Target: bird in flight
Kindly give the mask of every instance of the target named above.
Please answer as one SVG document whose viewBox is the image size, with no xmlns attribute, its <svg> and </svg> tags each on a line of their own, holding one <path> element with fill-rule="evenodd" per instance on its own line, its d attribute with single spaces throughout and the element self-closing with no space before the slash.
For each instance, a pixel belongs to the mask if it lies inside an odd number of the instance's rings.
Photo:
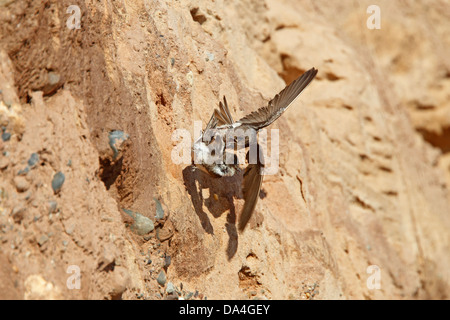
<svg viewBox="0 0 450 320">
<path fill-rule="evenodd" d="M 192 150 L 193 165 L 214 177 L 232 176 L 241 171 L 236 152 L 244 148 L 250 148 L 246 155 L 247 165 L 244 172 L 243 185 L 244 206 L 238 222 L 238 230 L 243 231 L 249 220 L 255 208 L 262 184 L 263 176 L 264 161 L 260 145 L 251 136 L 256 137 L 257 131 L 270 125 L 281 116 L 300 94 L 314 79 L 319 70 L 312 68 L 288 85 L 265 106 L 249 114 L 237 121 L 234 121 L 228 107 L 225 95 L 223 103 L 219 101 L 219 109 L 215 109 L 205 129 L 200 136 L 194 143 Z M 257 157 L 252 158 L 252 146 Z"/>
</svg>

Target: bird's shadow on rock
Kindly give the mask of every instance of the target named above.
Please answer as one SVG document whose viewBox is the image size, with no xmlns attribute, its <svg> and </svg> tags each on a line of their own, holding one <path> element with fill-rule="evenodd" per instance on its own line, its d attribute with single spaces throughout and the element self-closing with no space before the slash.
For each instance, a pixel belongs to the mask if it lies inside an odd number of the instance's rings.
<svg viewBox="0 0 450 320">
<path fill-rule="evenodd" d="M 214 229 L 209 218 L 207 213 L 203 209 L 204 204 L 214 218 L 220 217 L 225 211 L 229 210 L 227 217 L 226 229 L 229 236 L 229 240 L 227 248 L 227 258 L 230 259 L 236 254 L 238 243 L 238 233 L 236 227 L 236 211 L 233 198 L 242 198 L 242 186 L 243 172 L 236 174 L 232 177 L 223 177 L 217 178 L 213 177 L 191 165 L 187 167 L 183 170 L 183 177 L 185 186 L 190 196 L 196 213 L 204 230 L 210 234 L 214 235 Z M 209 189 L 209 198 L 203 199 L 203 189 Z"/>
</svg>

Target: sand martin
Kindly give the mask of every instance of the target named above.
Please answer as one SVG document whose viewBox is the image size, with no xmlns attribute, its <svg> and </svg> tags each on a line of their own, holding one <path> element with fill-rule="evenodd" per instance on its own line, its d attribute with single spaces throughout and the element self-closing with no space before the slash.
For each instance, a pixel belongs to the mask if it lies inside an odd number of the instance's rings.
<svg viewBox="0 0 450 320">
<path fill-rule="evenodd" d="M 246 156 L 247 165 L 244 172 L 243 185 L 243 194 L 245 202 L 238 224 L 238 230 L 243 231 L 253 212 L 257 202 L 263 178 L 264 160 L 258 142 L 252 143 L 250 137 L 252 132 L 256 135 L 257 131 L 268 126 L 281 116 L 286 109 L 290 106 L 315 77 L 318 70 L 313 68 L 303 74 L 286 87 L 265 106 L 249 114 L 238 121 L 234 121 L 228 107 L 227 101 L 225 97 L 223 102 L 219 102 L 219 110 L 215 109 L 205 129 L 199 138 L 194 143 L 192 151 L 193 165 L 212 176 L 217 177 L 233 176 L 240 171 L 243 164 L 238 161 L 236 153 L 239 149 L 256 147 L 255 156 L 251 162 L 249 158 L 250 150 Z M 239 136 L 242 136 L 245 142 L 239 144 Z M 229 137 L 231 137 L 231 145 Z"/>
</svg>

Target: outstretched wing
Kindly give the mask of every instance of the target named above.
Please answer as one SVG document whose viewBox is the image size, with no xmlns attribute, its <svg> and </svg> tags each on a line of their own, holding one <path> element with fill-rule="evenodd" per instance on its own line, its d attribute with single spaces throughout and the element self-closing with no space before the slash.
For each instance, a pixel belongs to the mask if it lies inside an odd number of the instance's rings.
<svg viewBox="0 0 450 320">
<path fill-rule="evenodd" d="M 255 208 L 259 195 L 262 183 L 263 178 L 262 169 L 264 165 L 264 162 L 262 150 L 260 148 L 259 144 L 256 144 L 257 150 L 257 159 L 256 164 L 250 163 L 246 168 L 244 173 L 243 182 L 243 194 L 245 202 L 242 212 L 239 219 L 238 228 L 241 231 L 243 231 L 249 220 Z M 247 153 L 247 157 L 250 155 Z"/>
<path fill-rule="evenodd" d="M 215 109 L 207 125 L 205 130 L 211 129 L 215 129 L 218 125 L 230 124 L 230 125 L 234 123 L 234 121 L 229 110 L 226 98 L 224 95 L 224 102 L 219 101 L 219 110 Z"/>
<path fill-rule="evenodd" d="M 246 168 L 244 176 L 243 184 L 244 183 L 243 189 L 244 199 L 245 201 L 243 209 L 239 219 L 238 228 L 241 231 L 243 231 L 251 216 L 255 208 L 259 195 L 262 183 L 263 177 L 261 173 L 261 166 L 258 164 L 249 164 Z"/>
<path fill-rule="evenodd" d="M 219 104 L 220 112 L 216 110 L 214 111 L 216 112 L 219 119 L 219 122 L 221 122 L 221 124 L 233 124 L 234 122 L 228 107 L 227 101 L 225 95 L 224 98 L 224 102 L 219 102 Z"/>
<path fill-rule="evenodd" d="M 209 130 L 210 129 L 214 129 L 216 128 L 218 123 L 218 119 L 216 118 L 215 113 L 216 110 L 215 110 L 212 115 L 205 129 L 205 131 Z"/>
<path fill-rule="evenodd" d="M 282 114 L 311 82 L 315 77 L 318 71 L 316 68 L 312 68 L 290 84 L 278 94 L 269 102 L 267 106 L 261 108 L 249 114 L 238 121 L 239 122 L 245 125 L 246 124 L 252 127 L 253 129 L 258 130 L 269 125 L 279 118 Z"/>
</svg>

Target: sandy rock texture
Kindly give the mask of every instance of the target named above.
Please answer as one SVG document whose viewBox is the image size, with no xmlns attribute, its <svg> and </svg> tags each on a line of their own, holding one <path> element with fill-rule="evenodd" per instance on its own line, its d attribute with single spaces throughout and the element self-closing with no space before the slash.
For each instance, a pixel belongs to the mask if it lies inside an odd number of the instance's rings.
<svg viewBox="0 0 450 320">
<path fill-rule="evenodd" d="M 381 29 L 367 28 L 369 0 L 336 2 L 299 0 L 195 1 L 109 1 L 78 0 L 80 29 L 72 28 L 77 11 L 67 9 L 75 3 L 68 0 L 0 1 L 0 233 L 0 298 L 49 299 L 291 299 L 437 299 L 450 298 L 450 63 L 450 8 L 445 1 L 379 1 Z M 280 169 L 276 175 L 265 176 L 259 202 L 244 234 L 238 232 L 235 224 L 243 206 L 240 178 L 218 180 L 172 161 L 172 149 L 180 142 L 173 139 L 175 129 L 186 129 L 194 135 L 194 121 L 206 122 L 224 94 L 236 119 L 266 104 L 282 88 L 312 66 L 320 70 L 315 80 L 289 110 L 268 129 L 279 129 Z"/>
</svg>

